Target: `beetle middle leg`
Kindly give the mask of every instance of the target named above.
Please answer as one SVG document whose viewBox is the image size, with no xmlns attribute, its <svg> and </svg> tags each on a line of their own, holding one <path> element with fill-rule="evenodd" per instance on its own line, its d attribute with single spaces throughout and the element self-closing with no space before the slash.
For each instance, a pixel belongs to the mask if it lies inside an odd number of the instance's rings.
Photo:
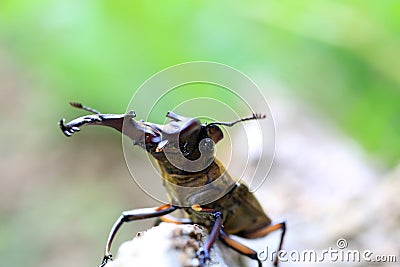
<svg viewBox="0 0 400 267">
<path fill-rule="evenodd" d="M 286 232 L 286 224 L 283 220 L 283 222 L 266 226 L 258 230 L 251 232 L 241 234 L 241 237 L 252 239 L 252 238 L 256 238 L 263 237 L 269 234 L 274 231 L 281 230 L 281 235 L 279 244 L 277 252 L 278 252 L 282 249 L 284 237 Z M 278 257 L 275 257 L 274 262 L 273 261 L 274 266 L 278 266 Z"/>
<path fill-rule="evenodd" d="M 258 267 L 262 267 L 262 262 L 258 259 L 258 255 L 256 251 L 231 238 L 230 236 L 221 229 L 220 232 L 219 238 L 224 244 L 233 249 L 241 254 L 246 256 L 252 259 L 257 261 L 258 265 Z"/>
<path fill-rule="evenodd" d="M 168 204 L 158 207 L 151 208 L 137 209 L 126 211 L 124 211 L 114 224 L 110 232 L 106 245 L 103 259 L 100 267 L 103 267 L 108 261 L 112 259 L 112 256 L 110 252 L 112 243 L 115 236 L 122 224 L 127 222 L 144 219 L 158 217 L 168 214 L 178 209 L 178 207 Z"/>
<path fill-rule="evenodd" d="M 180 218 L 173 216 L 169 214 L 162 216 L 158 218 L 154 224 L 154 226 L 157 226 L 162 222 L 177 224 L 193 224 L 193 222 L 191 219 L 187 218 Z"/>
</svg>

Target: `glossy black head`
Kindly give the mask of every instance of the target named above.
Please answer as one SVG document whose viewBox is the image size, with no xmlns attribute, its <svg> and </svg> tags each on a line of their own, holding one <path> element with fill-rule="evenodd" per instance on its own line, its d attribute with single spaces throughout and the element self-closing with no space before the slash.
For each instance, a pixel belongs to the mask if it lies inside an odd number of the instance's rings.
<svg viewBox="0 0 400 267">
<path fill-rule="evenodd" d="M 181 116 L 171 111 L 169 111 L 166 116 L 171 121 L 164 125 L 153 124 L 155 123 L 144 122 L 145 125 L 149 127 L 154 134 L 158 134 L 159 138 L 153 139 L 151 148 L 149 152 L 156 156 L 163 152 L 167 148 L 172 148 L 179 149 L 186 159 L 195 160 L 200 156 L 199 146 L 202 140 L 206 140 L 208 144 L 212 141 L 216 144 L 224 137 L 222 130 L 219 126 L 231 127 L 240 122 L 251 120 L 263 119 L 266 115 L 254 114 L 249 117 L 242 118 L 232 122 L 213 122 L 209 124 L 202 124 L 199 119 Z M 157 143 L 153 142 L 157 139 Z"/>
<path fill-rule="evenodd" d="M 202 124 L 199 119 L 195 118 L 181 116 L 171 111 L 165 116 L 171 120 L 166 125 L 160 125 L 146 122 L 145 124 L 149 126 L 160 134 L 161 138 L 158 143 L 156 148 L 152 151 L 149 151 L 155 156 L 162 156 L 158 154 L 161 153 L 167 148 L 173 147 L 178 148 L 187 159 L 195 160 L 200 156 L 199 145 L 202 139 L 208 138 L 217 143 L 223 138 L 223 134 L 220 128 L 216 125 L 210 125 Z"/>
</svg>

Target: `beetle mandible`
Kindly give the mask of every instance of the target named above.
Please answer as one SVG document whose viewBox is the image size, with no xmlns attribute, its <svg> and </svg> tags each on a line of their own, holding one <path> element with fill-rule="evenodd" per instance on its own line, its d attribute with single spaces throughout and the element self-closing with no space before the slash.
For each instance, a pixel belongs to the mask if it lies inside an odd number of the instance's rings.
<svg viewBox="0 0 400 267">
<path fill-rule="evenodd" d="M 149 153 L 157 161 L 162 177 L 172 185 L 195 187 L 206 185 L 218 179 L 224 174 L 226 179 L 232 179 L 226 172 L 224 166 L 218 159 L 213 157 L 209 164 L 204 170 L 193 172 L 176 167 L 168 160 L 165 151 L 168 147 L 178 147 L 186 159 L 194 161 L 201 156 L 201 142 L 208 141 L 208 149 L 213 151 L 213 146 L 209 146 L 211 139 L 216 144 L 224 137 L 220 126 L 230 127 L 240 122 L 265 118 L 265 116 L 257 114 L 231 122 L 215 122 L 207 124 L 201 123 L 199 119 L 182 116 L 170 111 L 166 116 L 171 121 L 164 125 L 135 120 L 136 115 L 134 111 L 123 114 L 103 114 L 93 109 L 77 103 L 69 103 L 74 107 L 93 113 L 93 114 L 77 118 L 66 124 L 64 119 L 60 119 L 59 126 L 66 136 L 71 136 L 74 132 L 79 131 L 81 126 L 94 125 L 108 126 L 117 130 L 131 139 L 135 145 L 139 145 Z M 256 251 L 231 238 L 230 234 L 249 239 L 262 237 L 277 230 L 281 230 L 280 240 L 277 251 L 281 250 L 286 229 L 285 221 L 274 224 L 266 214 L 255 197 L 244 183 L 234 183 L 232 187 L 220 198 L 204 205 L 200 205 L 195 202 L 190 206 L 184 205 L 179 205 L 179 201 L 187 202 L 187 197 L 192 201 L 196 200 L 196 195 L 192 196 L 185 196 L 176 191 L 174 186 L 166 186 L 167 195 L 176 202 L 156 207 L 124 211 L 114 224 L 107 239 L 103 260 L 100 266 L 104 266 L 112 257 L 110 250 L 114 237 L 123 223 L 142 219 L 159 217 L 159 221 L 179 223 L 194 223 L 205 226 L 210 233 L 208 239 L 196 254 L 202 267 L 209 258 L 209 252 L 215 241 L 219 239 L 229 247 L 246 256 L 257 261 L 259 267 L 263 266 L 256 253 Z M 188 219 L 173 218 L 166 215 L 178 209 L 182 209 L 188 214 Z M 274 258 L 274 266 L 278 265 L 278 257 Z M 176 144 L 172 143 L 177 140 Z"/>
</svg>

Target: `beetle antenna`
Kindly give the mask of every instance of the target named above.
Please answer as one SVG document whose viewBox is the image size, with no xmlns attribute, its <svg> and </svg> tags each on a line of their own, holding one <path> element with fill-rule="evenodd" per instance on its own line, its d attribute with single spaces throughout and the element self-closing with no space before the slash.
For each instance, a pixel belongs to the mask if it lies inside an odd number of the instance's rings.
<svg viewBox="0 0 400 267">
<path fill-rule="evenodd" d="M 207 125 L 220 125 L 224 126 L 231 127 L 240 122 L 246 121 L 253 120 L 263 119 L 266 118 L 266 115 L 254 113 L 253 115 L 248 117 L 242 118 L 232 122 L 214 122 Z"/>
<path fill-rule="evenodd" d="M 74 102 L 70 102 L 69 104 L 74 107 L 80 109 L 87 111 L 94 114 L 100 114 L 100 112 L 92 108 L 88 107 L 85 106 L 80 103 Z"/>
</svg>

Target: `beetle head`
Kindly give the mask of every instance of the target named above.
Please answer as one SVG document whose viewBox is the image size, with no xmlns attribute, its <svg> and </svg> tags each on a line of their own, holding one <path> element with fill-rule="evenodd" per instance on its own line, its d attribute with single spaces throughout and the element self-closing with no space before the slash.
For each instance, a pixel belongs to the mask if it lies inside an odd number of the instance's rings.
<svg viewBox="0 0 400 267">
<path fill-rule="evenodd" d="M 153 151 L 151 151 L 154 156 L 161 156 L 161 152 L 173 151 L 177 152 L 178 148 L 185 158 L 192 160 L 198 159 L 201 155 L 201 150 L 207 150 L 212 154 L 214 150 L 213 143 L 217 143 L 223 138 L 223 134 L 220 128 L 216 125 L 208 124 L 210 125 L 202 124 L 198 118 L 185 117 L 177 114 L 171 111 L 169 111 L 165 116 L 171 120 L 167 124 L 163 125 L 145 122 L 145 124 L 160 133 L 161 138 L 156 147 Z"/>
<path fill-rule="evenodd" d="M 198 143 L 198 139 L 202 128 L 200 121 L 196 118 L 185 117 L 177 114 L 171 111 L 169 111 L 166 116 L 168 118 L 172 120 L 165 127 L 168 132 L 168 134 L 172 134 L 174 138 L 179 139 L 179 146 L 184 154 L 186 154 L 193 150 Z"/>
<path fill-rule="evenodd" d="M 164 126 L 172 126 L 175 130 L 174 134 L 179 134 L 179 141 L 184 147 L 191 148 L 197 147 L 200 141 L 205 138 L 209 138 L 216 143 L 220 141 L 223 137 L 223 133 L 221 129 L 215 124 L 203 124 L 196 118 L 185 117 L 177 114 L 173 112 L 169 111 L 166 116 L 171 119 L 171 122 Z"/>
</svg>

